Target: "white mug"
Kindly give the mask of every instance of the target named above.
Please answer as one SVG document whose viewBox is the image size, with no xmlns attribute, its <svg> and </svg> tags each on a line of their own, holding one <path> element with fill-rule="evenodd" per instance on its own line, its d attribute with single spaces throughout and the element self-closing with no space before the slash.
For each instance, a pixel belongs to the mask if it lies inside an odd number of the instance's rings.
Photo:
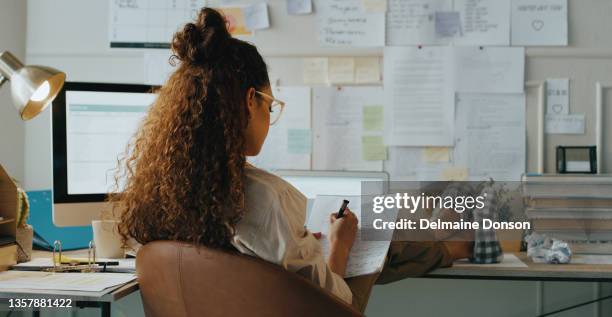
<svg viewBox="0 0 612 317">
<path fill-rule="evenodd" d="M 93 220 L 92 223 L 93 235 L 96 257 L 103 258 L 124 258 L 125 254 L 122 245 L 121 238 L 118 232 L 118 221 L 112 220 Z"/>
</svg>

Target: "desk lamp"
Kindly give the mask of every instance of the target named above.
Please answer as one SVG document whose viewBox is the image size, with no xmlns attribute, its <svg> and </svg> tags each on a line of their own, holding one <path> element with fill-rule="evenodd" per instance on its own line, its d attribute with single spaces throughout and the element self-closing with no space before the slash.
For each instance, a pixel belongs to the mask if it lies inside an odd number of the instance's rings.
<svg viewBox="0 0 612 317">
<path fill-rule="evenodd" d="M 28 120 L 33 118 L 44 110 L 51 103 L 63 86 L 66 77 L 65 73 L 49 67 L 41 66 L 24 66 L 14 55 L 7 51 L 2 51 L 0 55 L 0 89 L 5 82 L 10 81 L 13 103 L 19 112 L 21 120 Z M 15 237 L 17 212 L 20 198 L 17 187 L 0 164 L 0 231 L 2 235 Z M 0 271 L 16 263 L 17 255 L 17 247 L 13 245 L 0 245 Z"/>
<path fill-rule="evenodd" d="M 62 87 L 65 79 L 65 73 L 49 67 L 41 66 L 24 66 L 14 55 L 7 51 L 0 52 L 0 87 L 7 81 L 11 81 L 11 90 L 14 105 L 19 112 L 22 119 L 27 120 L 31 119 L 43 111 L 51 102 L 55 98 Z"/>
</svg>

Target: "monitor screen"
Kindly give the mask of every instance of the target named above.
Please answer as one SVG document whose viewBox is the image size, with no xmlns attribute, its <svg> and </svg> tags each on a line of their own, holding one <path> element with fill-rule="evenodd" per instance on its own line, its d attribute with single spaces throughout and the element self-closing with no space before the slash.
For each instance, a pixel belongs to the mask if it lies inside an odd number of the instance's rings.
<svg viewBox="0 0 612 317">
<path fill-rule="evenodd" d="M 114 187 L 114 173 L 119 155 L 125 152 L 127 144 L 138 128 L 147 111 L 150 104 L 154 101 L 155 95 L 148 93 L 106 92 L 81 91 L 66 91 L 66 138 L 67 160 L 67 175 L 68 195 L 106 193 L 112 191 Z"/>
<path fill-rule="evenodd" d="M 53 103 L 53 150 L 54 172 L 54 203 L 73 202 L 89 202 L 104 201 L 107 193 L 123 189 L 123 183 L 119 181 L 119 189 L 115 185 L 115 172 L 118 166 L 118 159 L 126 152 L 128 144 L 137 131 L 156 95 L 152 93 L 153 87 L 145 85 L 89 83 L 80 83 L 68 82 Z"/>
</svg>

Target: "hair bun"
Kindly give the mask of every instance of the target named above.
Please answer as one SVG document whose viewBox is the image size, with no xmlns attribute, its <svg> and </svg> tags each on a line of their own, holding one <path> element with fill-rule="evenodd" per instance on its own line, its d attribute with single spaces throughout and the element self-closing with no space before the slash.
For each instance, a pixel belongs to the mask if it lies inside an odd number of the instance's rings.
<svg viewBox="0 0 612 317">
<path fill-rule="evenodd" d="M 209 61 L 214 60 L 223 55 L 231 36 L 228 30 L 225 19 L 218 11 L 208 8 L 204 8 L 200 10 L 195 23 L 186 23 L 182 30 L 175 33 L 172 42 L 172 49 L 180 61 L 192 63 L 205 63 Z"/>
</svg>

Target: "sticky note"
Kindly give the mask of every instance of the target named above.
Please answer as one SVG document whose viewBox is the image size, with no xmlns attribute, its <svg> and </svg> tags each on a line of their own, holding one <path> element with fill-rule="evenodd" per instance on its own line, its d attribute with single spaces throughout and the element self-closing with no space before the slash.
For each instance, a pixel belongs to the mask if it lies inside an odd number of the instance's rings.
<svg viewBox="0 0 612 317">
<path fill-rule="evenodd" d="M 384 127 L 384 109 L 382 105 L 367 105 L 363 107 L 363 129 L 366 131 L 382 131 Z"/>
<path fill-rule="evenodd" d="M 387 11 L 387 0 L 362 0 L 362 2 L 363 8 L 365 12 L 378 12 L 383 13 Z"/>
<path fill-rule="evenodd" d="M 304 84 L 328 84 L 328 58 L 307 58 L 303 60 L 303 80 Z"/>
<path fill-rule="evenodd" d="M 435 14 L 435 30 L 436 36 L 441 38 L 448 37 L 453 37 L 457 35 L 461 34 L 461 24 L 460 15 L 458 11 L 437 11 Z"/>
<path fill-rule="evenodd" d="M 287 13 L 290 15 L 303 15 L 312 13 L 312 0 L 288 0 L 286 1 L 287 7 Z"/>
<path fill-rule="evenodd" d="M 355 82 L 360 84 L 369 83 L 379 83 L 381 78 L 380 71 L 380 62 L 378 57 L 366 57 L 362 58 L 355 58 Z"/>
<path fill-rule="evenodd" d="M 311 140 L 311 129 L 288 129 L 287 136 L 287 146 L 288 144 L 287 152 L 290 154 L 310 154 L 312 141 Z"/>
<path fill-rule="evenodd" d="M 430 163 L 434 163 L 449 162 L 450 160 L 450 149 L 447 147 L 425 147 L 422 152 L 423 161 Z"/>
<path fill-rule="evenodd" d="M 330 83 L 335 84 L 340 84 L 355 83 L 355 58 L 335 57 L 328 59 L 328 79 Z"/>
<path fill-rule="evenodd" d="M 362 136 L 362 149 L 363 159 L 367 161 L 371 161 L 386 160 L 387 158 L 387 150 L 384 144 L 383 136 Z"/>
<path fill-rule="evenodd" d="M 571 114 L 567 115 L 559 114 L 560 115 L 552 114 L 547 114 L 545 117 L 545 134 L 585 134 L 585 114 Z"/>
<path fill-rule="evenodd" d="M 228 29 L 233 36 L 252 35 L 252 31 L 247 28 L 245 16 L 243 8 L 237 7 L 222 7 L 217 9 L 224 15 L 226 20 L 228 24 Z"/>
<path fill-rule="evenodd" d="M 464 181 L 468 179 L 468 169 L 464 167 L 448 167 L 441 171 L 441 177 L 443 181 Z"/>
<path fill-rule="evenodd" d="M 243 9 L 245 18 L 246 27 L 250 30 L 254 30 L 265 29 L 270 27 L 267 4 L 264 2 L 248 6 Z"/>
</svg>

